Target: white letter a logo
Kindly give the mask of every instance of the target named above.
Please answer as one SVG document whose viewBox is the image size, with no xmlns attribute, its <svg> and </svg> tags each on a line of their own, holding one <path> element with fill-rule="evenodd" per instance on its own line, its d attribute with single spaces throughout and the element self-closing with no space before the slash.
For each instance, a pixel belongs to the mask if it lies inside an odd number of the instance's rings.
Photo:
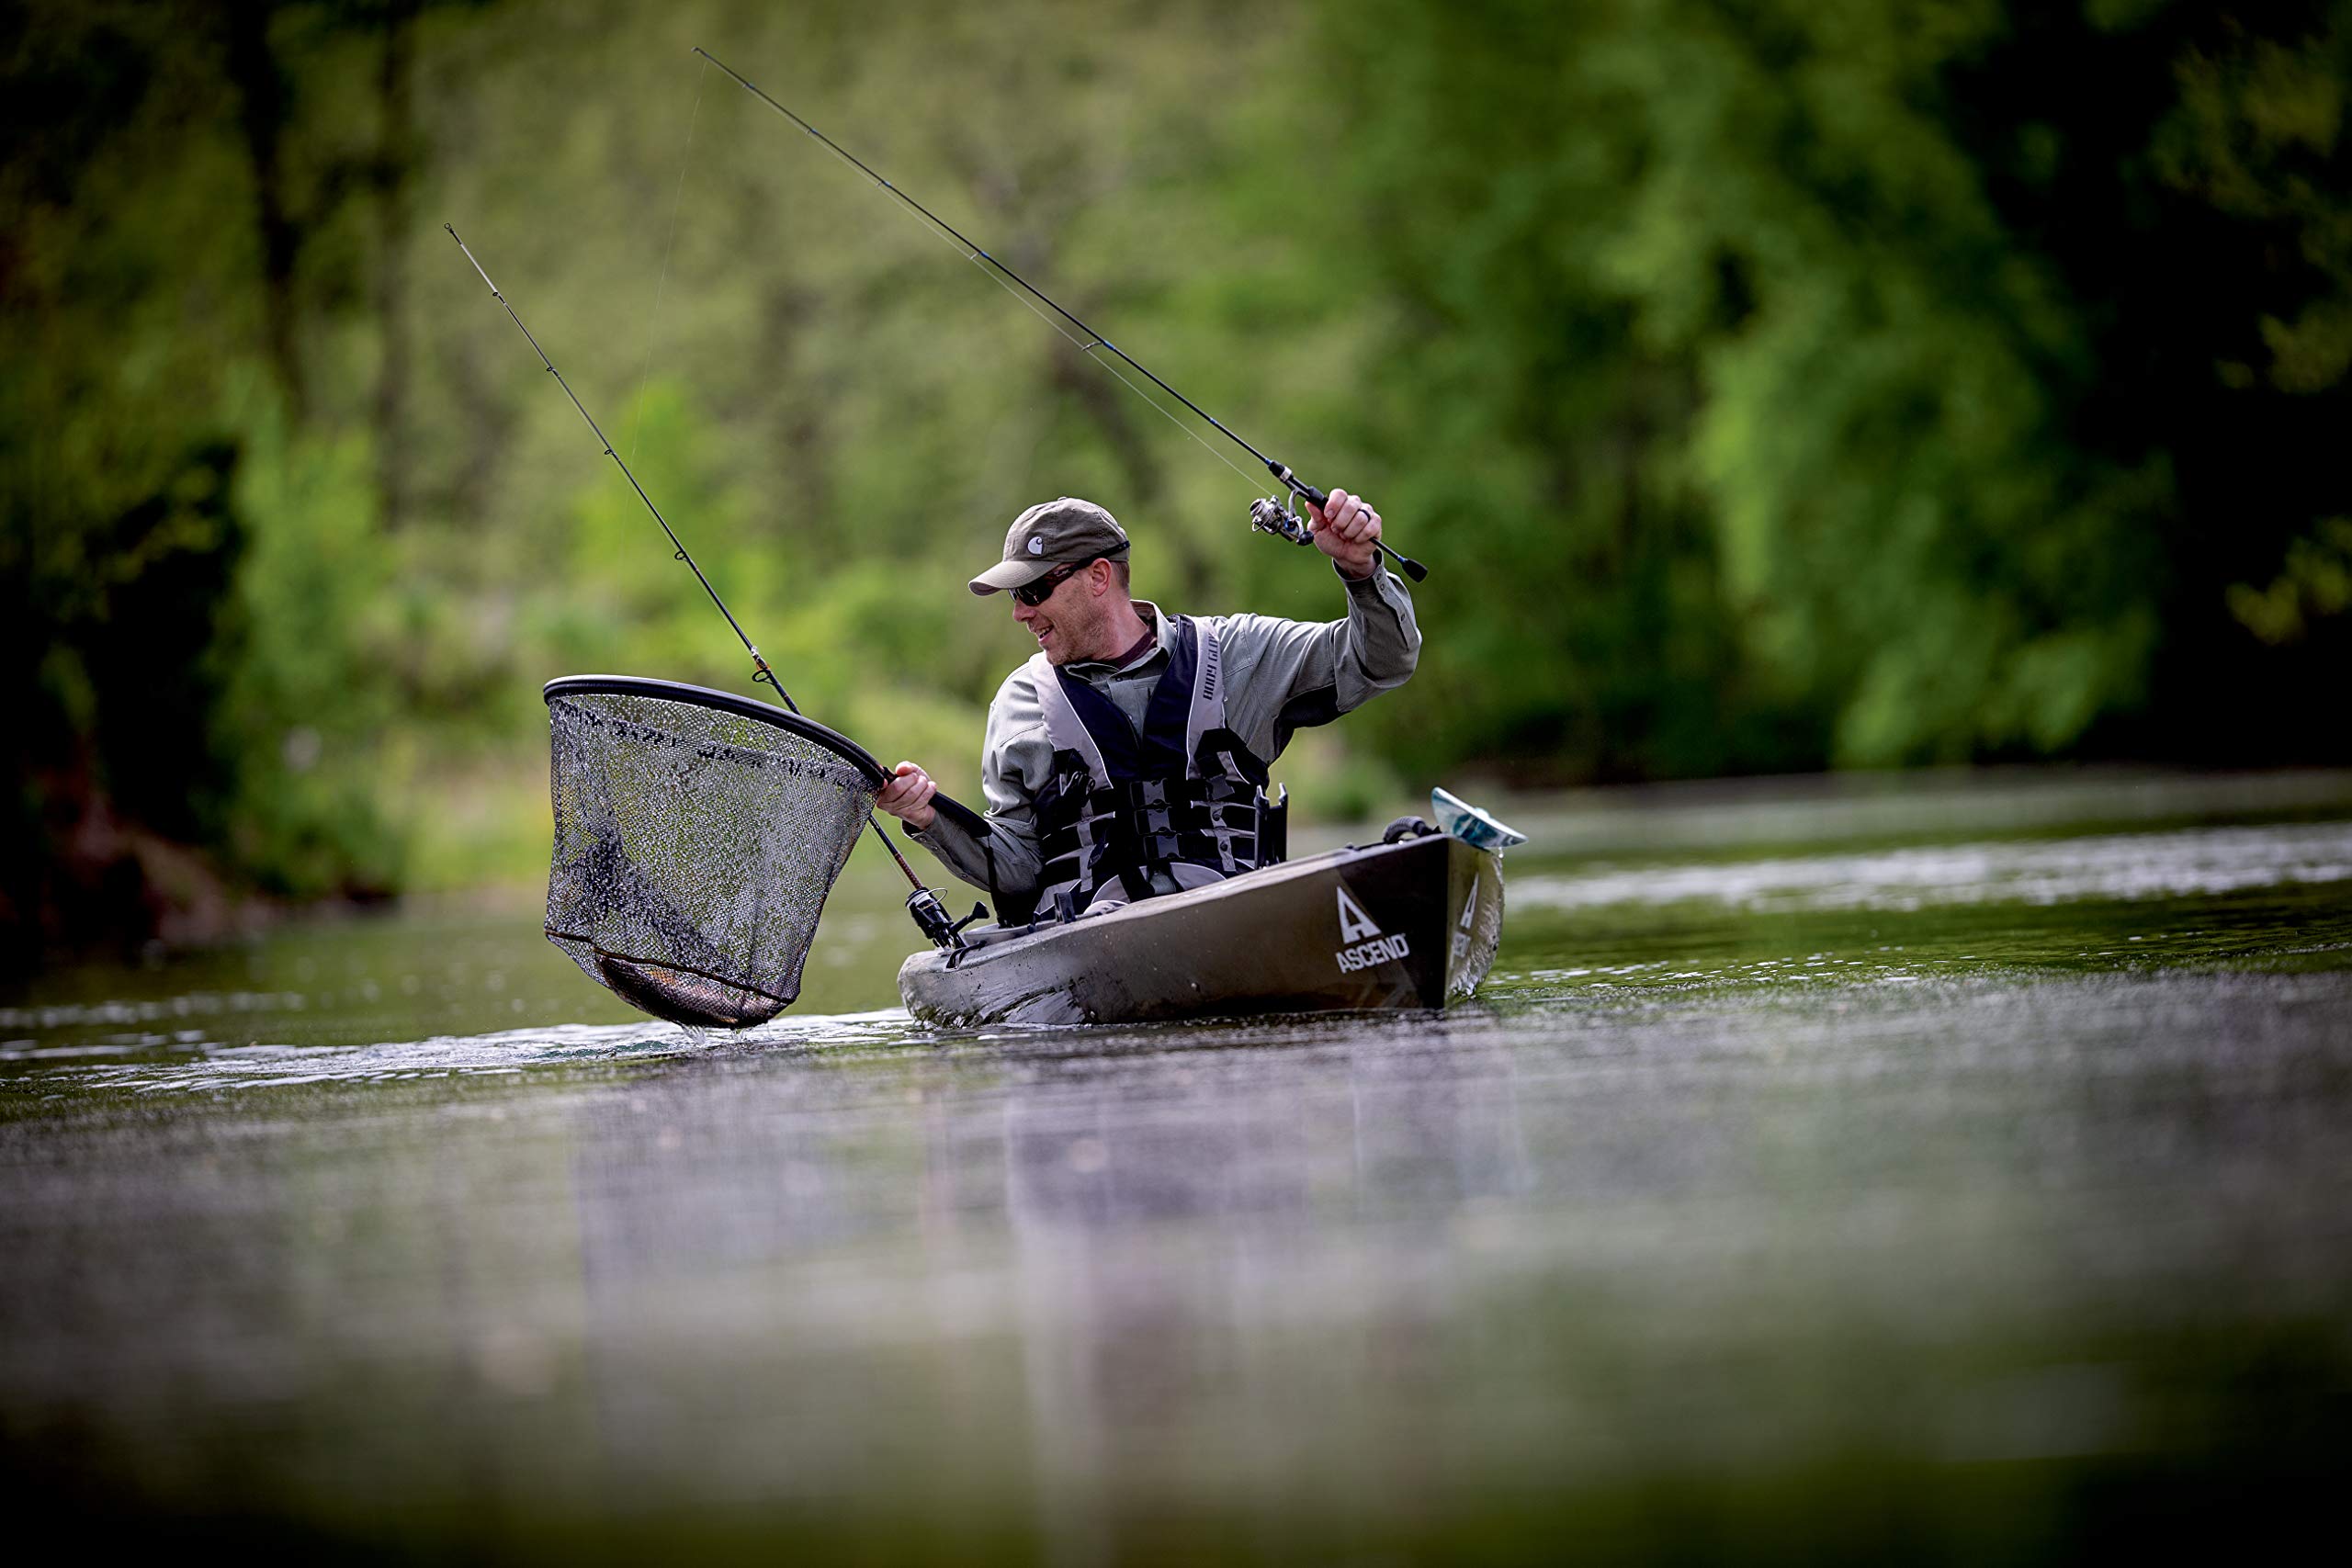
<svg viewBox="0 0 2352 1568">
<path fill-rule="evenodd" d="M 1351 944 L 1381 934 L 1380 928 L 1350 897 L 1343 885 L 1336 888 L 1342 944 Z"/>
</svg>

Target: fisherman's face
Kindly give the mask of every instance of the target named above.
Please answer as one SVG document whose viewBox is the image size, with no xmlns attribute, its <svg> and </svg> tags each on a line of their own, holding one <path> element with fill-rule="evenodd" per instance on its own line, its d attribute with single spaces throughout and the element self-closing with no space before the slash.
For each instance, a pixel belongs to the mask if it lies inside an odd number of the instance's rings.
<svg viewBox="0 0 2352 1568">
<path fill-rule="evenodd" d="M 1107 615 L 1102 588 L 1103 575 L 1096 572 L 1099 562 L 1090 563 L 1055 587 L 1043 602 L 1034 606 L 1013 600 L 1014 617 L 1035 639 L 1052 665 L 1105 656 L 1097 647 Z"/>
</svg>

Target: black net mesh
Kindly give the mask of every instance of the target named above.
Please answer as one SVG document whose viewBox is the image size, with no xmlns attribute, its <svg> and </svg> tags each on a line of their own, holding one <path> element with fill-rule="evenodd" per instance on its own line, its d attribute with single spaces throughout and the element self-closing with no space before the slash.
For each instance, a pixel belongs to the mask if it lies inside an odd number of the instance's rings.
<svg viewBox="0 0 2352 1568">
<path fill-rule="evenodd" d="M 882 775 L 871 758 L 833 732 L 722 692 L 622 677 L 578 677 L 548 683 L 555 828 L 545 931 L 589 976 L 643 1010 L 673 1022 L 741 1029 L 770 1019 L 797 997 L 804 960 L 826 897 L 871 813 Z"/>
</svg>

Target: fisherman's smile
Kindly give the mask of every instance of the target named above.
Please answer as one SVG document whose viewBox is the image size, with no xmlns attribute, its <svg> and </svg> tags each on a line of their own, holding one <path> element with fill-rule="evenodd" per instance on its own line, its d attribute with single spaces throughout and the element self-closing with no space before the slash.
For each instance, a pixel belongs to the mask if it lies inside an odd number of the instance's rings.
<svg viewBox="0 0 2352 1568">
<path fill-rule="evenodd" d="M 1012 593 L 1012 612 L 1016 620 L 1034 636 L 1039 649 L 1058 664 L 1070 646 L 1057 636 L 1058 628 L 1055 619 L 1046 613 L 1046 606 L 1063 592 L 1063 585 L 1080 571 L 1084 563 L 1071 563 L 1057 567 L 1041 579 Z"/>
</svg>

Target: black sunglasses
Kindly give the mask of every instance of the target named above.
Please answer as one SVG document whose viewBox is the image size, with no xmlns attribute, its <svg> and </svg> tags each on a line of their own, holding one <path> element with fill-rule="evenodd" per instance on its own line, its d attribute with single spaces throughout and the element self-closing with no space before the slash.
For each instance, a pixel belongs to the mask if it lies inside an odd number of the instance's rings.
<svg viewBox="0 0 2352 1568">
<path fill-rule="evenodd" d="M 1057 567 L 1038 580 L 1010 591 L 1013 599 L 1023 605 L 1033 608 L 1041 605 L 1065 581 L 1092 563 L 1089 561 L 1071 563 Z"/>
</svg>

